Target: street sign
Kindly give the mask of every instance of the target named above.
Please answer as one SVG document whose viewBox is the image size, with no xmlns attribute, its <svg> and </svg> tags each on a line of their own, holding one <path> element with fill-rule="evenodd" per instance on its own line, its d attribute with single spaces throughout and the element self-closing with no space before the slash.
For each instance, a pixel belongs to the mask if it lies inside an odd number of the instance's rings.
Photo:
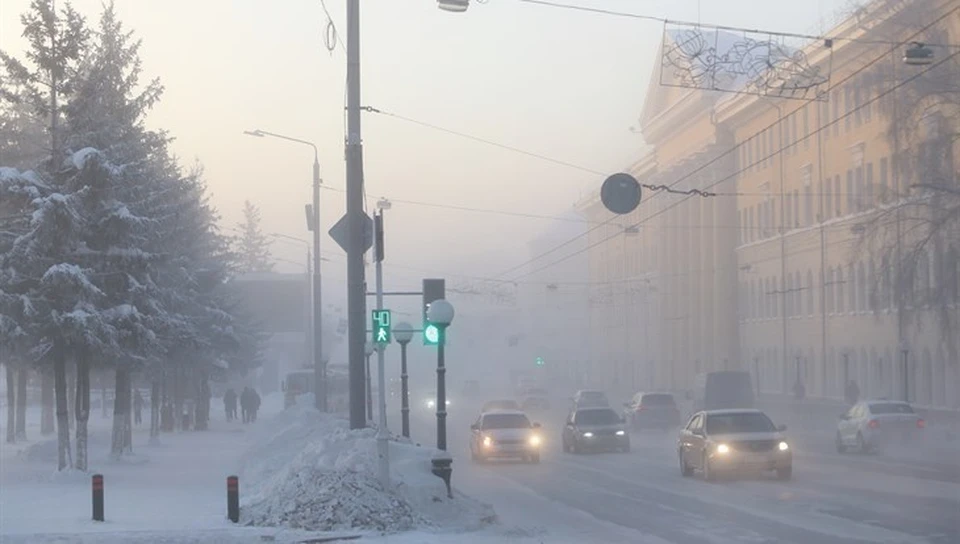
<svg viewBox="0 0 960 544">
<path fill-rule="evenodd" d="M 349 219 L 350 213 L 343 216 L 328 232 L 330 236 L 345 252 L 349 252 Z M 365 212 L 355 212 L 362 216 L 361 220 L 363 224 L 362 252 L 366 252 L 372 247 L 373 241 L 373 221 Z"/>
<path fill-rule="evenodd" d="M 641 198 L 641 187 L 637 180 L 629 174 L 623 173 L 618 173 L 610 176 L 606 179 L 601 188 L 601 200 L 605 207 L 614 213 L 622 215 L 632 212 L 639 205 Z"/>
<path fill-rule="evenodd" d="M 387 344 L 391 342 L 391 311 L 384 309 L 372 311 L 372 322 L 373 342 L 379 344 Z"/>
</svg>

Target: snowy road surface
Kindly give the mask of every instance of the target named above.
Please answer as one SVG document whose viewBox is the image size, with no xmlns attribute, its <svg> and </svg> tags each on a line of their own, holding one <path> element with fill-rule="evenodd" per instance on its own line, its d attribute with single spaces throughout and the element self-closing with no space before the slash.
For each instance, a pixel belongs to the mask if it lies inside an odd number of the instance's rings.
<svg viewBox="0 0 960 544">
<path fill-rule="evenodd" d="M 633 433 L 631 453 L 562 454 L 558 438 L 565 412 L 559 408 L 533 418 L 543 423 L 545 443 L 541 465 L 507 462 L 479 465 L 469 462 L 468 427 L 477 414 L 465 405 L 461 411 L 453 410 L 449 417 L 448 442 L 456 460 L 454 482 L 463 492 L 491 502 L 506 522 L 548 530 L 551 521 L 576 528 L 580 518 L 585 531 L 603 531 L 592 540 L 608 542 L 630 539 L 625 530 L 673 543 L 730 542 L 811 543 L 899 542 L 960 543 L 960 458 L 941 455 L 841 455 L 836 453 L 830 432 L 808 432 L 794 437 L 794 480 L 784 483 L 769 477 L 751 477 L 708 483 L 698 477 L 682 479 L 677 465 L 675 445 L 676 433 Z M 435 418 L 426 410 L 414 411 L 413 438 L 431 444 L 434 440 Z M 544 499 L 553 504 L 554 516 L 542 511 Z M 523 509 L 524 502 L 541 501 L 538 509 Z"/>
</svg>

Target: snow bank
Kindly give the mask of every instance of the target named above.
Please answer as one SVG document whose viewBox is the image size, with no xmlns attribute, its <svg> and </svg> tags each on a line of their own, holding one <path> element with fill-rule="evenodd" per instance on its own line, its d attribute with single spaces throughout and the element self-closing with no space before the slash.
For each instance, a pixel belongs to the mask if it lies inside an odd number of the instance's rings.
<svg viewBox="0 0 960 544">
<path fill-rule="evenodd" d="M 318 412 L 311 407 L 299 404 L 280 414 L 258 430 L 256 444 L 244 455 L 241 473 L 242 522 L 248 525 L 277 526 L 324 531 L 350 529 L 391 533 L 416 529 L 475 530 L 488 526 L 496 519 L 490 506 L 456 493 L 454 499 L 447 498 L 444 483 L 430 472 L 433 450 L 394 440 L 390 441 L 391 485 L 385 490 L 377 478 L 377 459 L 375 433 L 373 429 L 351 430 L 346 420 Z"/>
</svg>

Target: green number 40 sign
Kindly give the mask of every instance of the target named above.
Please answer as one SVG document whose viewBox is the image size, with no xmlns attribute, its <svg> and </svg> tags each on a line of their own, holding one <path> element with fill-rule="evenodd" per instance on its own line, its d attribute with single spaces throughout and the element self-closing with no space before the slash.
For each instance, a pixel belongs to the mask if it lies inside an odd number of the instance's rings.
<svg viewBox="0 0 960 544">
<path fill-rule="evenodd" d="M 391 311 L 385 310 L 372 310 L 372 322 L 373 342 L 379 344 L 387 344 L 391 342 Z"/>
</svg>

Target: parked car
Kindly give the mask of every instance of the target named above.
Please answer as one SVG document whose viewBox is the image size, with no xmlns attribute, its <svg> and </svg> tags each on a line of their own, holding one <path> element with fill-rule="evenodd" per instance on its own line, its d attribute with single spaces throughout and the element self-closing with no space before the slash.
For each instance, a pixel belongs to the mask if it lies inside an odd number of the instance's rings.
<svg viewBox="0 0 960 544">
<path fill-rule="evenodd" d="M 565 452 L 578 453 L 591 450 L 618 450 L 629 453 L 630 447 L 630 438 L 627 432 L 624 418 L 609 407 L 592 407 L 590 408 L 576 408 L 569 413 L 562 434 L 562 445 Z"/>
<path fill-rule="evenodd" d="M 917 414 L 909 403 L 900 401 L 880 400 L 859 402 L 839 417 L 836 439 L 837 452 L 843 453 L 852 448 L 860 452 L 876 451 L 887 445 L 894 444 L 907 445 L 921 438 L 926 425 L 924 420 Z"/>
<path fill-rule="evenodd" d="M 691 476 L 695 470 L 700 470 L 708 481 L 715 480 L 718 474 L 739 471 L 750 471 L 754 472 L 775 471 L 780 480 L 789 480 L 792 475 L 792 451 L 783 433 L 786 429 L 785 425 L 776 426 L 765 413 L 755 409 L 706 410 L 695 413 L 680 433 L 678 441 L 678 455 L 681 474 L 685 477 Z"/>
<path fill-rule="evenodd" d="M 625 403 L 624 416 L 633 429 L 660 429 L 664 430 L 677 427 L 681 424 L 681 416 L 673 394 L 669 393 L 639 392 L 629 402 Z"/>
<path fill-rule="evenodd" d="M 492 458 L 520 458 L 533 463 L 540 463 L 541 442 L 540 423 L 532 423 L 524 412 L 514 410 L 498 410 L 481 413 L 471 428 L 470 450 L 472 461 L 482 462 Z"/>
</svg>

